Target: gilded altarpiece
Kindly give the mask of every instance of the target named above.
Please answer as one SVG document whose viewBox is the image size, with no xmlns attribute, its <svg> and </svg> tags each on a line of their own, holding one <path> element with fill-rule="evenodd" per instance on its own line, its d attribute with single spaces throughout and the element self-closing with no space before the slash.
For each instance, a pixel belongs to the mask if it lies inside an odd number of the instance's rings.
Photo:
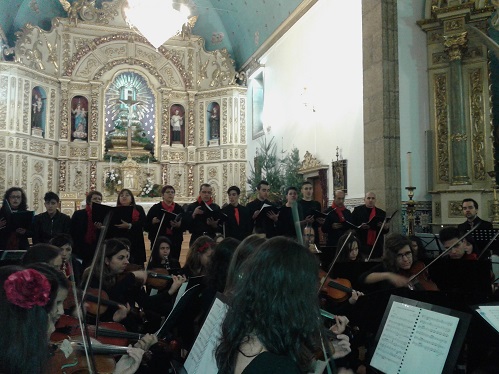
<svg viewBox="0 0 499 374">
<path fill-rule="evenodd" d="M 429 167 L 429 191 L 432 195 L 432 223 L 434 231 L 438 231 L 442 224 L 458 224 L 464 220 L 462 215 L 451 214 L 450 203 L 469 197 L 474 198 L 483 208 L 480 212 L 483 219 L 490 219 L 488 206 L 491 195 L 493 183 L 488 175 L 489 171 L 494 170 L 493 143 L 491 138 L 492 126 L 490 113 L 491 103 L 489 60 L 487 48 L 480 38 L 470 31 L 470 26 L 486 32 L 488 21 L 495 10 L 490 2 L 436 2 L 427 0 L 425 18 L 417 23 L 427 33 L 428 69 L 430 109 L 430 129 L 428 136 L 430 145 L 428 160 L 432 163 Z"/>
<path fill-rule="evenodd" d="M 205 51 L 203 38 L 193 35 L 176 35 L 157 50 L 142 37 L 129 28 L 122 13 L 124 0 L 104 2 L 101 9 L 89 3 L 70 19 L 54 18 L 51 30 L 47 31 L 28 25 L 19 33 L 14 60 L 0 62 L 0 167 L 0 187 L 4 190 L 17 184 L 26 190 L 30 207 L 43 212 L 43 194 L 50 190 L 60 193 L 65 211 L 70 214 L 91 189 L 105 192 L 105 201 L 116 201 L 116 191 L 106 191 L 106 172 L 114 168 L 120 172 L 124 159 L 132 159 L 141 166 L 131 185 L 137 188 L 138 201 L 145 205 L 158 201 L 159 197 L 141 196 L 142 187 L 151 179 L 156 185 L 173 184 L 176 190 L 176 201 L 181 204 L 193 201 L 202 182 L 214 185 L 215 201 L 221 205 L 225 202 L 225 190 L 232 184 L 240 185 L 243 191 L 246 180 L 246 88 L 236 84 L 236 74 L 233 61 L 225 50 Z M 143 79 L 152 99 L 143 115 L 136 115 L 145 100 L 128 89 L 114 88 L 117 95 L 109 95 L 113 82 L 126 74 Z M 219 143 L 207 141 L 208 106 L 213 102 L 218 103 Z M 183 108 L 183 126 L 182 141 L 170 140 L 171 109 L 174 104 Z M 43 135 L 32 136 L 33 104 L 42 105 L 46 111 Z M 45 93 L 42 104 L 33 100 L 32 91 L 37 86 Z M 147 147 L 130 138 L 129 133 L 149 139 Z M 132 132 L 132 126 L 142 131 Z M 116 108 L 116 116 L 109 115 Z"/>
</svg>

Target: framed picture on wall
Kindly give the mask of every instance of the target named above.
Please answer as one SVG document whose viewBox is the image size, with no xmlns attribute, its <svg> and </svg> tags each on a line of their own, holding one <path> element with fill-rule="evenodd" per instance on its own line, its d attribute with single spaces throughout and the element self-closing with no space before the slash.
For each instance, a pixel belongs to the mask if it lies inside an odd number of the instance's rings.
<svg viewBox="0 0 499 374">
<path fill-rule="evenodd" d="M 333 178 L 333 182 L 334 190 L 343 190 L 347 194 L 347 160 L 343 159 L 343 160 L 332 161 Z"/>
<path fill-rule="evenodd" d="M 251 114 L 250 112 L 252 127 L 252 138 L 255 139 L 263 135 L 264 133 L 263 122 L 262 118 L 264 98 L 264 91 L 263 70 L 256 77 L 251 79 L 250 87 L 251 91 Z"/>
</svg>

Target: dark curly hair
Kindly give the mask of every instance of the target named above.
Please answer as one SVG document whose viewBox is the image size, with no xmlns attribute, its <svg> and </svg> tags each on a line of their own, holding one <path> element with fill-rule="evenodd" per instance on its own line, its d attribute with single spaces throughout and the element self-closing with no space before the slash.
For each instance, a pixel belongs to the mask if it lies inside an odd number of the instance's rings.
<svg viewBox="0 0 499 374">
<path fill-rule="evenodd" d="M 313 254 L 293 239 L 282 237 L 274 237 L 263 244 L 244 263 L 241 270 L 242 277 L 235 285 L 231 299 L 230 307 L 223 323 L 220 343 L 217 348 L 215 355 L 219 372 L 223 374 L 233 373 L 241 344 L 247 342 L 250 336 L 255 335 L 268 352 L 289 357 L 304 371 L 310 369 L 314 349 L 317 345 L 321 333 L 320 312 L 317 295 L 319 265 Z"/>
<path fill-rule="evenodd" d="M 411 245 L 411 240 L 407 237 L 401 234 L 392 234 L 385 237 L 384 249 L 383 262 L 388 271 L 394 272 L 398 272 L 397 257 L 398 251 L 406 246 L 408 246 L 412 254 L 413 252 Z"/>
<path fill-rule="evenodd" d="M 27 201 L 27 197 L 23 189 L 19 187 L 11 187 L 5 192 L 4 197 L 4 206 L 6 201 L 8 202 L 8 199 L 12 192 L 21 192 L 21 202 L 18 208 L 18 210 L 19 210 L 23 211 L 28 209 Z"/>
</svg>

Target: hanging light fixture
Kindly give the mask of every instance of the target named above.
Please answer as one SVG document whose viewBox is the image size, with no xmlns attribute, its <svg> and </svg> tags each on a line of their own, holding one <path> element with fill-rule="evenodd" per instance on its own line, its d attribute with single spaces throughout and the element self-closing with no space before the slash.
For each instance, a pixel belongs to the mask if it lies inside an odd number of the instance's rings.
<svg viewBox="0 0 499 374">
<path fill-rule="evenodd" d="M 177 33 L 188 20 L 190 13 L 189 9 L 185 4 L 180 4 L 179 10 L 173 8 L 173 0 L 128 0 L 128 5 L 124 9 L 128 24 L 133 28 L 135 28 L 157 49 L 165 42 Z"/>
</svg>

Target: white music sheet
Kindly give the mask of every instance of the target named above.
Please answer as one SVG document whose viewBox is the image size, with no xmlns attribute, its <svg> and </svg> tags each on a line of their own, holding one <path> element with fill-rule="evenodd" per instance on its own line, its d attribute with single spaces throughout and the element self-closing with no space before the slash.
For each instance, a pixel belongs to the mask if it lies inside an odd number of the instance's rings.
<svg viewBox="0 0 499 374">
<path fill-rule="evenodd" d="M 442 373 L 459 321 L 459 318 L 398 302 L 393 302 L 382 333 L 370 364 L 375 368 L 387 374 L 419 373 L 432 374 Z"/>
<path fill-rule="evenodd" d="M 184 367 L 188 374 L 218 374 L 218 368 L 216 364 L 214 353 L 221 335 L 221 326 L 225 317 L 226 313 L 228 309 L 228 305 L 216 298 L 196 340 L 184 364 Z"/>
<path fill-rule="evenodd" d="M 495 330 L 499 332 L 499 306 L 497 305 L 481 305 L 477 311 Z"/>
</svg>

